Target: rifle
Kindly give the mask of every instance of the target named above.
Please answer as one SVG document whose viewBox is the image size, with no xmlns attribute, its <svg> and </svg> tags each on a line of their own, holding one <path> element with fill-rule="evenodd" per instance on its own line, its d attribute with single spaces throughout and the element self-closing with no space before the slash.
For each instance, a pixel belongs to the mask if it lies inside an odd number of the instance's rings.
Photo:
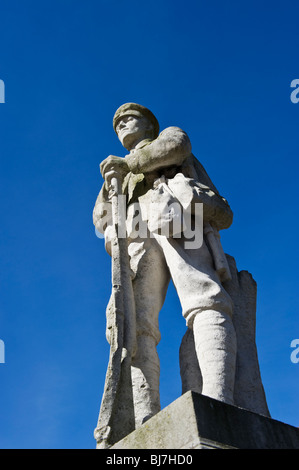
<svg viewBox="0 0 299 470">
<path fill-rule="evenodd" d="M 124 230 L 126 218 L 126 206 L 122 207 L 119 203 L 123 200 L 122 195 L 121 182 L 118 177 L 112 177 L 109 195 L 112 206 L 112 221 L 115 233 L 111 245 L 112 269 L 112 291 L 106 314 L 110 316 L 111 331 L 110 336 L 110 353 L 104 389 L 97 426 L 94 432 L 94 436 L 97 441 L 97 449 L 103 449 L 110 447 L 135 429 L 135 423 L 131 374 L 131 361 L 136 348 L 136 323 L 135 306 L 130 267 L 126 234 Z"/>
</svg>

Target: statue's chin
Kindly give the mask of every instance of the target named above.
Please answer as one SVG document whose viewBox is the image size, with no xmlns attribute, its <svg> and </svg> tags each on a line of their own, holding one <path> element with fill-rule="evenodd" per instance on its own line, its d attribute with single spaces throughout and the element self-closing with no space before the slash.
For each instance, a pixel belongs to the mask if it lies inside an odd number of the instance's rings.
<svg viewBox="0 0 299 470">
<path fill-rule="evenodd" d="M 120 140 L 124 148 L 125 148 L 130 151 L 132 147 L 132 140 L 133 142 L 132 135 L 130 134 L 125 134 L 122 136 L 120 136 Z"/>
<path fill-rule="evenodd" d="M 145 130 L 143 129 L 138 129 L 133 132 L 124 132 L 122 135 L 121 131 L 118 135 L 119 139 L 123 146 L 124 147 L 129 151 L 133 149 L 137 143 L 147 138 L 147 134 Z"/>
</svg>

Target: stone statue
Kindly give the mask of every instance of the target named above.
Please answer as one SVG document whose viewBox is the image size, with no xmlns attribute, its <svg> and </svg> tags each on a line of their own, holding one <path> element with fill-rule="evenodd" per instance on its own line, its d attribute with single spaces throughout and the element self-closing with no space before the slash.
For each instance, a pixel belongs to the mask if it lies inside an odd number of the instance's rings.
<svg viewBox="0 0 299 470">
<path fill-rule="evenodd" d="M 261 402 L 259 412 L 268 413 L 259 374 L 255 345 L 255 289 L 254 282 L 249 274 L 250 289 L 240 285 L 240 275 L 237 271 L 233 259 L 224 253 L 220 242 L 219 231 L 230 227 L 233 217 L 229 204 L 219 193 L 201 164 L 192 153 L 191 144 L 187 134 L 179 127 L 168 127 L 160 133 L 158 121 L 150 110 L 136 103 L 126 103 L 116 111 L 113 121 L 114 130 L 122 144 L 129 152 L 124 158 L 111 155 L 101 163 L 100 168 L 105 181 L 96 202 L 93 215 L 94 223 L 98 231 L 104 234 L 106 251 L 111 255 L 115 272 L 124 274 L 123 282 L 119 276 L 111 280 L 115 290 L 107 308 L 107 338 L 113 351 L 110 358 L 98 425 L 95 434 L 99 448 L 109 447 L 160 411 L 159 386 L 159 360 L 156 347 L 160 340 L 158 317 L 164 302 L 169 281 L 173 281 L 180 301 L 188 332 L 183 339 L 180 354 L 183 391 L 191 389 L 226 403 L 246 407 L 247 382 L 239 379 L 241 373 L 246 376 L 243 367 L 250 363 L 250 357 L 242 361 L 248 352 L 248 347 L 240 359 L 237 344 L 239 326 L 234 323 L 235 310 L 246 311 L 246 295 L 250 290 L 252 324 L 250 346 L 254 372 L 250 409 L 254 411 L 255 402 Z M 114 211 L 123 212 L 125 235 L 121 236 L 115 232 L 121 224 Z M 118 196 L 126 199 L 121 209 L 123 199 L 113 205 L 112 198 Z M 119 304 L 119 286 L 123 287 L 122 299 Z M 195 238 L 198 231 L 202 234 L 200 242 Z M 119 257 L 126 264 L 121 267 L 118 263 Z"/>
</svg>

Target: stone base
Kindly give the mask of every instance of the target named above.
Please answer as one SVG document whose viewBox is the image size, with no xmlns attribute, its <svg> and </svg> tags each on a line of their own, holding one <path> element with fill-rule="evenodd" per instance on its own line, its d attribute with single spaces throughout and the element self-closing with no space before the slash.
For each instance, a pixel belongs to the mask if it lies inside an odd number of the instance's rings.
<svg viewBox="0 0 299 470">
<path fill-rule="evenodd" d="M 111 449 L 237 449 L 299 449 L 299 429 L 295 427 L 235 406 L 229 405 L 194 392 L 190 390 L 149 420 L 139 428 L 111 447 Z"/>
</svg>

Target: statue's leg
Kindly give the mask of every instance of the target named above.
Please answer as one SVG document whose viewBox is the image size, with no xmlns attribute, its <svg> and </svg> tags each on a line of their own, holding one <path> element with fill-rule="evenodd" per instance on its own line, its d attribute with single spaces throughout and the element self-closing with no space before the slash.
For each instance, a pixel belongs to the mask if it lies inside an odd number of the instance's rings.
<svg viewBox="0 0 299 470">
<path fill-rule="evenodd" d="M 211 255 L 205 243 L 199 249 L 185 249 L 185 239 L 167 239 L 163 237 L 156 237 L 163 250 L 172 278 L 180 299 L 184 316 L 188 327 L 193 329 L 196 353 L 202 377 L 202 393 L 209 396 L 222 401 L 233 403 L 236 355 L 236 337 L 234 327 L 232 322 L 233 304 L 230 297 L 223 287 L 215 270 Z"/>
<path fill-rule="evenodd" d="M 131 260 L 131 266 L 135 274 L 133 285 L 136 313 L 136 320 L 137 350 L 132 362 L 132 378 L 135 420 L 136 428 L 160 410 L 159 382 L 160 372 L 160 365 L 156 347 L 161 337 L 159 329 L 158 316 L 164 302 L 170 278 L 170 275 L 162 251 L 154 239 L 148 238 L 135 240 L 129 244 L 129 252 Z"/>
<path fill-rule="evenodd" d="M 237 350 L 235 330 L 229 315 L 213 310 L 204 310 L 195 315 L 193 323 L 193 330 L 196 353 L 203 380 L 202 393 L 203 394 L 227 403 L 233 404 L 236 354 Z"/>
</svg>

